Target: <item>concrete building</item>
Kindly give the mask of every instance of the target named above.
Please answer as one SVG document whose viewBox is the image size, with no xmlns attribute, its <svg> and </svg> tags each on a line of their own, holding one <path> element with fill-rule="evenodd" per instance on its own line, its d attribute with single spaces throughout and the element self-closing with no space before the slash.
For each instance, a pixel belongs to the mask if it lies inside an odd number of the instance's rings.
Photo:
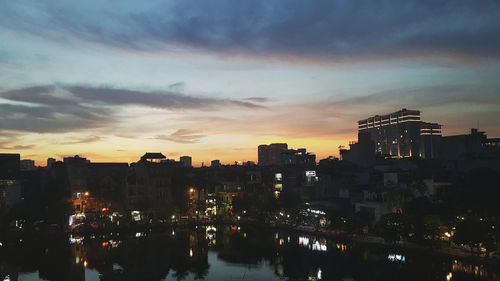
<svg viewBox="0 0 500 281">
<path fill-rule="evenodd" d="M 192 167 L 192 157 L 188 156 L 181 156 L 180 159 L 180 161 L 183 167 Z"/>
<path fill-rule="evenodd" d="M 402 110 L 384 115 L 378 115 L 362 120 L 358 121 L 358 140 L 369 138 L 375 143 L 375 152 L 385 157 L 393 158 L 416 157 L 435 158 L 435 151 L 434 147 L 439 145 L 434 142 L 438 142 L 441 132 L 441 125 L 434 123 L 428 123 L 421 121 L 420 111 L 416 110 L 410 110 L 403 108 Z M 424 144 L 420 143 L 424 140 Z M 422 148 L 425 151 L 421 152 Z"/>
<path fill-rule="evenodd" d="M 358 142 L 353 142 L 355 141 L 349 143 L 349 149 L 345 149 L 341 146 L 339 151 L 341 159 L 357 165 L 361 167 L 368 167 L 373 165 L 375 161 L 375 147 L 374 143 L 371 138 L 368 134 L 361 134 L 359 138 Z"/>
<path fill-rule="evenodd" d="M 285 143 L 273 143 L 269 145 L 262 144 L 264 145 L 258 145 L 258 164 L 262 166 L 275 165 L 280 165 L 282 160 L 281 154 L 288 149 L 288 145 Z"/>
<path fill-rule="evenodd" d="M 441 125 L 436 123 L 421 123 L 420 132 L 420 149 L 419 156 L 424 159 L 434 159 L 439 158 L 441 150 L 441 137 L 442 139 Z"/>
<path fill-rule="evenodd" d="M 365 135 L 369 135 L 371 139 L 375 144 L 376 153 L 390 157 L 410 157 L 419 155 L 420 129 L 421 122 L 420 115 L 420 111 L 416 110 L 412 110 L 402 109 L 402 110 L 381 116 L 377 115 L 363 120 L 358 121 L 358 139 L 360 139 Z"/>
<path fill-rule="evenodd" d="M 283 165 L 315 165 L 316 163 L 316 155 L 308 152 L 305 148 L 300 148 L 296 150 L 292 149 L 286 150 L 282 152 L 281 153 L 281 159 L 280 164 Z"/>
<path fill-rule="evenodd" d="M 22 159 L 24 160 L 20 160 L 20 170 L 23 171 L 32 171 L 36 169 L 34 160 L 26 159 Z"/>
<path fill-rule="evenodd" d="M 160 153 L 151 153 L 149 152 L 142 156 L 138 162 L 131 164 L 127 177 L 125 197 L 125 208 L 131 212 L 132 219 L 135 221 L 144 221 L 148 218 L 166 218 L 171 211 L 172 207 L 172 180 L 174 173 L 174 167 L 166 163 L 159 162 L 167 157 Z"/>
<path fill-rule="evenodd" d="M 51 168 L 54 163 L 56 163 L 56 159 L 52 158 L 48 158 L 47 161 L 47 168 Z"/>
</svg>

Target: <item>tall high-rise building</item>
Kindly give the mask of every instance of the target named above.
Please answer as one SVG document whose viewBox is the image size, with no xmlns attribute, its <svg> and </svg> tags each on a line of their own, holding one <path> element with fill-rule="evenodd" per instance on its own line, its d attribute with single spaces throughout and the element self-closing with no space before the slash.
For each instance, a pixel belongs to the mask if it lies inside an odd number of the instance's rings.
<svg viewBox="0 0 500 281">
<path fill-rule="evenodd" d="M 258 145 L 258 164 L 263 166 L 272 165 L 279 165 L 281 164 L 282 158 L 281 154 L 287 150 L 289 146 L 285 143 L 273 143 L 269 145 L 262 144 L 264 145 Z"/>
<path fill-rule="evenodd" d="M 432 159 L 439 158 L 441 150 L 441 137 L 442 139 L 441 125 L 436 123 L 422 123 L 420 130 L 420 149 L 419 156 L 424 159 Z"/>
<path fill-rule="evenodd" d="M 188 156 L 181 156 L 180 159 L 180 161 L 183 167 L 192 167 L 192 157 Z"/>
<path fill-rule="evenodd" d="M 47 161 L 47 168 L 51 168 L 52 166 L 56 161 L 56 159 L 52 158 L 48 158 Z"/>
<path fill-rule="evenodd" d="M 375 152 L 383 156 L 396 158 L 407 157 L 419 157 L 432 158 L 436 157 L 432 148 L 441 136 L 440 124 L 421 122 L 420 111 L 416 110 L 410 110 L 403 108 L 402 110 L 384 115 L 376 115 L 363 120 L 358 121 L 358 139 L 370 138 L 375 143 Z M 424 141 L 425 153 L 421 155 L 422 146 L 420 141 Z"/>
</svg>

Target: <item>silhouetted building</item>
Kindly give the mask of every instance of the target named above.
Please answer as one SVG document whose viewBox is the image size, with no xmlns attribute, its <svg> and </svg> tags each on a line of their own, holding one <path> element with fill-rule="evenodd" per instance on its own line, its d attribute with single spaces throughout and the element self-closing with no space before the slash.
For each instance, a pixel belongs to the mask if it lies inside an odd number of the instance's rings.
<svg viewBox="0 0 500 281">
<path fill-rule="evenodd" d="M 166 157 L 161 153 L 157 153 L 147 152 L 141 157 L 141 161 L 145 161 L 159 163 L 162 159 L 166 159 Z"/>
<path fill-rule="evenodd" d="M 420 149 L 419 156 L 424 159 L 432 159 L 439 158 L 441 150 L 441 137 L 442 139 L 441 125 L 436 123 L 421 123 L 420 132 Z"/>
<path fill-rule="evenodd" d="M 51 168 L 52 166 L 56 161 L 56 159 L 52 158 L 48 158 L 47 161 L 47 168 Z"/>
<path fill-rule="evenodd" d="M 89 175 L 88 172 L 88 164 L 91 162 L 85 158 L 78 155 L 73 156 L 75 157 L 65 157 L 63 162 L 64 162 L 67 172 L 71 193 L 80 193 L 86 191 L 87 181 Z"/>
<path fill-rule="evenodd" d="M 35 164 L 34 160 L 26 159 L 22 159 L 24 160 L 20 160 L 20 170 L 25 171 L 30 171 L 35 170 Z"/>
<path fill-rule="evenodd" d="M 286 151 L 281 152 L 281 159 L 280 164 L 285 165 L 313 165 L 317 162 L 315 160 L 317 155 L 307 152 L 305 148 L 301 148 L 296 150 L 294 149 L 284 150 Z"/>
<path fill-rule="evenodd" d="M 182 165 L 182 166 L 187 167 L 192 167 L 192 157 L 188 156 L 182 156 L 180 157 L 180 161 Z"/>
<path fill-rule="evenodd" d="M 281 154 L 288 149 L 288 145 L 285 143 L 273 143 L 269 145 L 262 144 L 264 145 L 258 145 L 258 164 L 262 166 L 273 165 L 280 165 L 282 161 L 282 159 Z"/>
<path fill-rule="evenodd" d="M 18 174 L 20 169 L 20 154 L 8 154 L 2 153 L 4 154 L 0 154 L 0 178 L 5 179 L 11 179 L 16 178 Z"/>
<path fill-rule="evenodd" d="M 217 167 L 221 166 L 220 160 L 212 160 L 211 163 L 211 167 Z"/>
<path fill-rule="evenodd" d="M 500 158 L 500 138 L 488 138 L 485 133 L 473 128 L 470 134 L 457 135 L 451 136 L 442 136 L 442 158 L 445 160 L 472 159 L 489 159 Z"/>
<path fill-rule="evenodd" d="M 341 148 L 339 152 L 342 160 L 344 160 L 362 167 L 368 167 L 373 165 L 375 160 L 375 146 L 373 141 L 368 134 L 360 134 L 358 142 L 350 142 L 349 145 L 350 149 L 345 149 Z"/>
</svg>

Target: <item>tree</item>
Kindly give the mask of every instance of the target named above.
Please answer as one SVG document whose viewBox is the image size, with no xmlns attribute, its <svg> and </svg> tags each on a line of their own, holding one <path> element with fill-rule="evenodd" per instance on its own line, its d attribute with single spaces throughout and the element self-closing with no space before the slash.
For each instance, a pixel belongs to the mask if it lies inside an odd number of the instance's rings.
<svg viewBox="0 0 500 281">
<path fill-rule="evenodd" d="M 490 227 L 484 221 L 479 218 L 475 217 L 467 217 L 461 222 L 456 226 L 455 234 L 453 239 L 455 243 L 468 245 L 470 247 L 471 253 L 474 253 L 473 249 L 475 248 L 479 251 L 481 245 L 491 244 L 493 239 L 490 233 Z"/>
<path fill-rule="evenodd" d="M 400 241 L 402 238 L 408 234 L 408 227 L 406 218 L 403 214 L 397 213 L 391 213 L 382 216 L 377 224 L 375 228 L 376 233 L 382 237 L 385 241 L 392 242 Z"/>
</svg>

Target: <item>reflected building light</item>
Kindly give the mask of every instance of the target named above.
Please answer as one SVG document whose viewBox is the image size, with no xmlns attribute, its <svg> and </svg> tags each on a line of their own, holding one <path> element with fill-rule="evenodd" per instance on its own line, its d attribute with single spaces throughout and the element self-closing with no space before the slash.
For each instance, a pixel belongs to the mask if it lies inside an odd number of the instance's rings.
<svg viewBox="0 0 500 281">
<path fill-rule="evenodd" d="M 301 245 L 307 247 L 309 244 L 309 238 L 305 237 L 299 237 L 299 245 Z"/>
<path fill-rule="evenodd" d="M 189 256 L 192 257 L 193 257 L 193 252 L 192 247 L 189 251 Z"/>
<path fill-rule="evenodd" d="M 321 243 L 318 241 L 317 241 L 313 244 L 312 245 L 312 250 L 315 251 L 327 251 L 327 248 L 326 244 Z"/>
<path fill-rule="evenodd" d="M 319 267 L 317 274 L 317 280 L 321 280 L 322 278 L 322 271 Z"/>
<path fill-rule="evenodd" d="M 485 278 L 488 278 L 488 273 L 484 266 L 482 265 L 477 265 L 467 264 L 463 262 L 458 260 L 454 260 L 452 264 L 452 271 L 455 272 L 462 272 Z"/>
<path fill-rule="evenodd" d="M 400 262 L 404 263 L 406 261 L 406 257 L 404 255 L 396 254 L 389 254 L 388 256 L 388 260 L 392 262 Z"/>
<path fill-rule="evenodd" d="M 78 237 L 80 236 L 74 237 L 71 235 L 70 234 L 69 240 L 70 244 L 82 244 L 84 239 L 84 237 Z"/>
<path fill-rule="evenodd" d="M 453 275 L 450 271 L 446 276 L 446 281 L 450 281 L 452 279 Z"/>
<path fill-rule="evenodd" d="M 348 251 L 347 250 L 347 245 L 339 243 L 336 244 L 337 249 L 338 249 L 342 252 Z"/>
<path fill-rule="evenodd" d="M 121 242 L 122 241 L 109 240 L 109 244 L 110 244 L 112 248 L 114 248 L 118 247 L 118 246 Z"/>
<path fill-rule="evenodd" d="M 283 245 L 284 243 L 284 239 L 279 239 L 279 245 Z"/>
</svg>

